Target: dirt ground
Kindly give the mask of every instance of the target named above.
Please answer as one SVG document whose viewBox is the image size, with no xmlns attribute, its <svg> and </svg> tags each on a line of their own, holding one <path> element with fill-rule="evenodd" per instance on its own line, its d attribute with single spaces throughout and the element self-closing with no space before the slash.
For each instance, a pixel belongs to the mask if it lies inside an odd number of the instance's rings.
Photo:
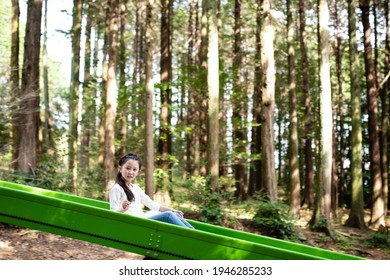
<svg viewBox="0 0 390 280">
<path fill-rule="evenodd" d="M 334 221 L 333 225 L 334 235 L 333 239 L 324 233 L 311 231 L 308 227 L 308 223 L 312 216 L 312 211 L 302 210 L 301 213 L 301 217 L 296 224 L 301 237 L 299 238 L 301 243 L 329 250 L 361 257 L 373 260 L 390 260 L 390 249 L 377 248 L 373 248 L 368 245 L 368 242 L 376 232 L 368 228 L 366 230 L 362 230 L 355 228 L 347 227 L 343 225 L 348 217 L 349 209 L 339 213 L 338 221 Z M 259 234 L 262 233 L 252 228 L 244 225 L 252 223 L 248 221 L 243 221 L 241 227 L 237 229 Z M 388 214 L 386 221 L 386 226 L 388 237 L 390 236 L 390 218 Z M 365 219 L 367 225 L 370 218 L 370 211 L 365 211 Z"/>
<path fill-rule="evenodd" d="M 22 228 L 8 225 L 0 224 L 0 260 L 138 260 L 143 259 L 143 256 L 91 243 L 70 238 L 30 229 Z"/>
<path fill-rule="evenodd" d="M 73 239 L 48 233 L 4 224 L 0 224 L 0 260 L 138 260 L 143 259 L 143 256 L 83 241 Z M 323 233 L 313 232 L 306 227 L 307 221 L 309 214 L 303 214 L 301 219 L 298 224 L 301 235 L 302 242 L 313 246 L 363 257 L 368 259 L 379 260 L 390 260 L 390 250 L 368 247 L 366 241 L 370 239 L 374 233 L 372 230 L 362 230 L 346 227 L 341 224 L 335 224 L 335 229 L 337 240 L 333 240 Z M 249 221 L 242 220 L 235 223 L 235 229 L 256 233 L 260 233 L 249 226 Z"/>
</svg>

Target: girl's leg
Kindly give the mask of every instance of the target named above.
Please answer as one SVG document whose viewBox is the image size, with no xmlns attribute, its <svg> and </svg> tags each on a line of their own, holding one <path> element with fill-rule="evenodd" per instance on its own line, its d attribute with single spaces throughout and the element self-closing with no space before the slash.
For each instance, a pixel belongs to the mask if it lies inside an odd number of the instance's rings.
<svg viewBox="0 0 390 280">
<path fill-rule="evenodd" d="M 180 226 L 189 228 L 194 229 L 194 227 L 188 223 L 185 219 L 178 214 L 174 213 L 170 211 L 165 211 L 167 212 L 162 212 L 156 215 L 149 217 L 150 219 L 164 222 L 174 224 Z"/>
</svg>

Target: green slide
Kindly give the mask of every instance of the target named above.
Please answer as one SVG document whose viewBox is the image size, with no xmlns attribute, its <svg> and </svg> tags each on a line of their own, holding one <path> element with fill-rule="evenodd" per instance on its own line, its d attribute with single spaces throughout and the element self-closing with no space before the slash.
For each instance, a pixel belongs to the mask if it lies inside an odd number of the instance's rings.
<svg viewBox="0 0 390 280">
<path fill-rule="evenodd" d="M 304 260 L 317 259 L 340 260 L 356 260 L 362 258 L 300 244 L 248 233 L 190 220 L 190 222 L 197 230 L 188 229 L 169 224 L 110 211 L 108 202 L 91 199 L 69 194 L 2 181 L 0 181 L 0 222 L 12 224 L 65 236 L 131 252 L 152 258 L 164 260 L 254 260 L 258 259 L 269 260 Z"/>
</svg>

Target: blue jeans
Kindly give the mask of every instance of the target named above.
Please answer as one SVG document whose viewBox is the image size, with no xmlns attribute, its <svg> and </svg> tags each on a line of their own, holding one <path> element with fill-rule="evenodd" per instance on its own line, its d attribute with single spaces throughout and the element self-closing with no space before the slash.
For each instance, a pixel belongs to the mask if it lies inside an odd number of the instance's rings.
<svg viewBox="0 0 390 280">
<path fill-rule="evenodd" d="M 165 211 L 167 212 L 162 212 L 158 214 L 154 215 L 148 218 L 150 219 L 159 221 L 169 223 L 180 226 L 189 228 L 194 229 L 194 227 L 190 224 L 182 217 L 178 214 L 170 211 Z"/>
</svg>

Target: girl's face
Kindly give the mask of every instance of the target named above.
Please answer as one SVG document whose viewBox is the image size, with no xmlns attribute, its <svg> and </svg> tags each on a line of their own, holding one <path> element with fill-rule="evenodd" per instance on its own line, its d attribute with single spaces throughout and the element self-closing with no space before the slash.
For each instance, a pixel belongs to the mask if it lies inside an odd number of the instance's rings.
<svg viewBox="0 0 390 280">
<path fill-rule="evenodd" d="M 137 176 L 140 170 L 138 161 L 131 159 L 130 159 L 123 164 L 123 165 L 118 167 L 120 172 L 121 172 L 123 179 L 129 184 L 133 182 Z"/>
</svg>

